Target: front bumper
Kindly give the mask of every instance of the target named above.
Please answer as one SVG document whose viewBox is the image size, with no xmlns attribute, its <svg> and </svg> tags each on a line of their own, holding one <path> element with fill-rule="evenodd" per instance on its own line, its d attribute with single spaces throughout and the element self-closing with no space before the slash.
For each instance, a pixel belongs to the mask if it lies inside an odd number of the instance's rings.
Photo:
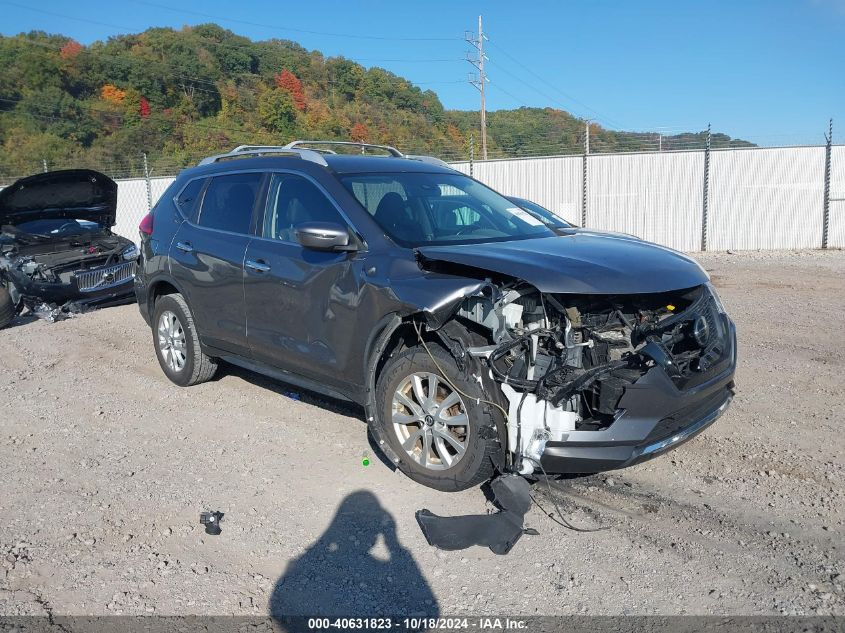
<svg viewBox="0 0 845 633">
<path fill-rule="evenodd" d="M 78 277 L 74 275 L 69 283 L 59 283 L 35 282 L 22 276 L 15 280 L 18 291 L 24 300 L 25 304 L 32 306 L 40 303 L 46 303 L 60 305 L 71 302 L 89 306 L 98 306 L 115 305 L 134 302 L 135 298 L 134 287 L 134 268 L 132 275 L 116 283 L 104 283 L 99 287 L 95 286 L 91 287 L 81 286 Z M 98 269 L 94 269 L 87 274 L 97 273 Z"/>
<path fill-rule="evenodd" d="M 724 315 L 728 331 L 728 343 L 721 361 L 704 380 L 688 388 L 680 389 L 660 367 L 653 367 L 641 378 L 627 389 L 620 401 L 615 421 L 607 429 L 600 431 L 572 431 L 563 441 L 547 443 L 540 462 L 547 473 L 593 473 L 622 468 L 648 460 L 676 447 L 704 430 L 713 423 L 727 410 L 734 393 L 734 376 L 736 365 L 736 340 L 735 325 Z"/>
</svg>

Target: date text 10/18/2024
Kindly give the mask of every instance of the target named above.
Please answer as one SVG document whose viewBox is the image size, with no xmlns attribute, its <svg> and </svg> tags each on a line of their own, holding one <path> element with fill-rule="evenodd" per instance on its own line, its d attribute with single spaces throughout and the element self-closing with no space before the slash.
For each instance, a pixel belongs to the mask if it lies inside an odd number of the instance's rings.
<svg viewBox="0 0 845 633">
<path fill-rule="evenodd" d="M 312 630 L 341 630 L 372 629 L 417 631 L 424 630 L 467 630 L 471 629 L 490 630 L 521 630 L 527 628 L 527 622 L 523 620 L 507 618 L 488 617 L 474 618 L 450 618 L 416 617 L 405 618 L 373 617 L 369 618 L 359 617 L 351 618 L 308 618 L 308 628 Z"/>
</svg>

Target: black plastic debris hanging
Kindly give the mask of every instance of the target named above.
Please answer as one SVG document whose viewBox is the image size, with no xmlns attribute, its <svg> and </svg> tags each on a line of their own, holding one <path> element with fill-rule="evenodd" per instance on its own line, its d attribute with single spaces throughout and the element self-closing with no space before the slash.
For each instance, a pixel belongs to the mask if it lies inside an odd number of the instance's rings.
<svg viewBox="0 0 845 633">
<path fill-rule="evenodd" d="M 523 528 L 524 516 L 531 507 L 530 485 L 523 477 L 515 475 L 503 475 L 493 480 L 490 485 L 494 496 L 494 503 L 502 510 L 492 514 L 449 517 L 440 517 L 425 509 L 418 511 L 416 517 L 424 536 L 429 544 L 443 550 L 462 550 L 474 545 L 485 546 L 497 554 L 507 554 L 518 541 L 523 534 L 537 534 L 536 530 Z"/>
<path fill-rule="evenodd" d="M 223 512 L 216 511 L 212 512 L 202 512 L 200 515 L 200 523 L 205 525 L 205 533 L 211 535 L 218 535 L 221 533 L 220 522 L 224 516 Z"/>
</svg>

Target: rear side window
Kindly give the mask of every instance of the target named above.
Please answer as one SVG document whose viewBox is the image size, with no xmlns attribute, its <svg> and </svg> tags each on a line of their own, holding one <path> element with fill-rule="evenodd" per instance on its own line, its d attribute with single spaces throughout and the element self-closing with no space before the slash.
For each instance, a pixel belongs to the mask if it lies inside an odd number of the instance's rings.
<svg viewBox="0 0 845 633">
<path fill-rule="evenodd" d="M 253 208 L 262 178 L 262 173 L 242 173 L 213 177 L 210 182 L 203 197 L 201 210 L 198 222 L 199 226 L 236 233 L 249 234 Z"/>
<path fill-rule="evenodd" d="M 185 218 L 192 219 L 196 216 L 196 212 L 198 208 L 199 199 L 206 179 L 197 179 L 189 182 L 178 195 L 175 200 L 177 206 Z"/>
</svg>

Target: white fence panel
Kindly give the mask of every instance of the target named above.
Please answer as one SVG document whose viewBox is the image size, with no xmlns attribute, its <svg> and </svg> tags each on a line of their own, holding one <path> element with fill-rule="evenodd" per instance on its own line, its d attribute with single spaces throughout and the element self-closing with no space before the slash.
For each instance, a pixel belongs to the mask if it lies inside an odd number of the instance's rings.
<svg viewBox="0 0 845 633">
<path fill-rule="evenodd" d="M 845 248 L 845 146 L 835 146 L 832 148 L 831 165 L 830 208 L 830 218 L 828 240 L 828 246 L 832 248 Z"/>
<path fill-rule="evenodd" d="M 149 202 L 147 195 L 147 187 L 145 179 L 133 179 L 117 180 L 118 188 L 117 215 L 117 221 L 114 228 L 114 232 L 136 242 L 139 240 L 138 225 L 143 217 L 147 214 Z M 171 177 L 151 178 L 152 205 L 154 205 L 167 188 L 176 178 Z"/>
<path fill-rule="evenodd" d="M 155 205 L 161 196 L 171 184 L 175 181 L 175 177 L 161 177 L 159 178 L 151 178 L 151 184 L 152 204 Z"/>
<path fill-rule="evenodd" d="M 790 249 L 819 248 L 821 244 L 825 147 L 784 148 L 712 151 L 711 156 L 710 189 L 708 221 L 708 250 Z"/>
<path fill-rule="evenodd" d="M 563 218 L 580 224 L 580 215 L 582 183 L 582 158 L 577 156 L 535 159 L 517 159 L 476 162 L 473 166 L 474 177 L 504 195 L 523 197 L 542 205 Z M 463 163 L 460 170 L 469 173 L 468 163 Z"/>
<path fill-rule="evenodd" d="M 146 183 L 145 178 L 135 179 L 117 180 L 118 188 L 117 211 L 116 225 L 113 229 L 114 232 L 136 242 L 139 240 L 138 231 L 138 224 L 148 211 L 148 201 Z"/>
<path fill-rule="evenodd" d="M 667 153 L 590 155 L 588 166 L 588 186 L 587 227 L 629 233 L 650 241 L 683 251 L 700 250 L 700 232 L 702 213 L 704 152 L 665 152 Z"/>
</svg>

